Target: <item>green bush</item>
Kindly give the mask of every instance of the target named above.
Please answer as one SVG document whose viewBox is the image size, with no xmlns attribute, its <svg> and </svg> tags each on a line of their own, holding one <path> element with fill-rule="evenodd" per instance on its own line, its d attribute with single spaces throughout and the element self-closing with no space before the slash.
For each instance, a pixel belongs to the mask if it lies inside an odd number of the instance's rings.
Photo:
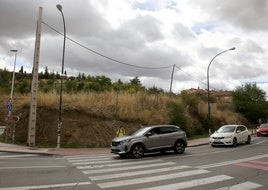
<svg viewBox="0 0 268 190">
<path fill-rule="evenodd" d="M 182 105 L 178 103 L 172 102 L 169 108 L 169 110 L 170 124 L 174 125 L 178 125 L 179 126 L 184 130 L 186 130 L 186 125 L 185 127 L 186 121 L 186 117 L 184 115 L 184 109 Z"/>
</svg>

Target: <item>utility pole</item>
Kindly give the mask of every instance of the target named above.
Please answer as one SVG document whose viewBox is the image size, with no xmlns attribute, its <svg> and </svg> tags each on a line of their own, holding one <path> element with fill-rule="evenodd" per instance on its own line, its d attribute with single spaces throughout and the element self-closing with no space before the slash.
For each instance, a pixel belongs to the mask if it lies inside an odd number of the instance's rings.
<svg viewBox="0 0 268 190">
<path fill-rule="evenodd" d="M 30 116 L 29 120 L 28 133 L 27 145 L 31 147 L 35 146 L 36 128 L 36 116 L 37 100 L 38 80 L 39 58 L 40 50 L 41 28 L 42 20 L 42 7 L 39 7 L 39 13 L 38 17 L 36 33 L 35 48 L 33 64 L 33 75 L 31 89 L 30 111 Z"/>
<path fill-rule="evenodd" d="M 171 96 L 172 90 L 173 81 L 174 71 L 175 65 L 174 63 L 171 75 L 170 89 L 170 92 L 169 92 Z"/>
</svg>

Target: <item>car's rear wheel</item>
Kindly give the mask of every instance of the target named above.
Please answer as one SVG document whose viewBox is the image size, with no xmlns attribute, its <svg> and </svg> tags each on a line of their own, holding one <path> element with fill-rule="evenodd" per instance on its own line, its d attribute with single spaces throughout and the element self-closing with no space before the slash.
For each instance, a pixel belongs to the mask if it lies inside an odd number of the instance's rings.
<svg viewBox="0 0 268 190">
<path fill-rule="evenodd" d="M 251 142 L 251 138 L 250 134 L 247 138 L 246 144 L 250 144 Z"/>
<path fill-rule="evenodd" d="M 237 145 L 237 139 L 235 137 L 233 140 L 233 146 L 236 147 Z"/>
<path fill-rule="evenodd" d="M 185 143 L 181 141 L 177 141 L 174 146 L 174 152 L 178 154 L 180 154 L 184 153 L 185 149 Z"/>
<path fill-rule="evenodd" d="M 135 158 L 139 158 L 143 157 L 144 153 L 144 148 L 141 144 L 137 144 L 133 146 L 131 150 L 131 155 Z"/>
</svg>

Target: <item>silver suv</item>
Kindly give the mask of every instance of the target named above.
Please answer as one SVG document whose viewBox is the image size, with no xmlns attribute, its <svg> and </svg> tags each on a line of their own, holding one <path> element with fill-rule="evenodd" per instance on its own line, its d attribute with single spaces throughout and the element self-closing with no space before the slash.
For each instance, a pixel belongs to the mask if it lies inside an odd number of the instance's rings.
<svg viewBox="0 0 268 190">
<path fill-rule="evenodd" d="M 144 153 L 151 152 L 163 152 L 169 150 L 174 150 L 174 152 L 180 154 L 184 153 L 185 149 L 187 145 L 187 139 L 186 134 L 180 127 L 172 125 L 157 125 L 153 126 L 142 127 L 131 135 L 130 136 L 118 137 L 112 140 L 111 148 L 111 152 L 119 155 L 123 157 L 131 156 L 135 158 L 139 158 L 143 157 Z"/>
</svg>

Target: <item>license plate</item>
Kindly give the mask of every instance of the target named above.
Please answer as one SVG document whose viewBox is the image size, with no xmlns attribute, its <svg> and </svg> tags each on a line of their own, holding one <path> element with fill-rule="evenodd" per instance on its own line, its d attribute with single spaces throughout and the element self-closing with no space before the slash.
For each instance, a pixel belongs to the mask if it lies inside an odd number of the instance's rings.
<svg viewBox="0 0 268 190">
<path fill-rule="evenodd" d="M 267 135 L 267 133 L 265 132 L 260 133 L 263 135 Z"/>
</svg>

